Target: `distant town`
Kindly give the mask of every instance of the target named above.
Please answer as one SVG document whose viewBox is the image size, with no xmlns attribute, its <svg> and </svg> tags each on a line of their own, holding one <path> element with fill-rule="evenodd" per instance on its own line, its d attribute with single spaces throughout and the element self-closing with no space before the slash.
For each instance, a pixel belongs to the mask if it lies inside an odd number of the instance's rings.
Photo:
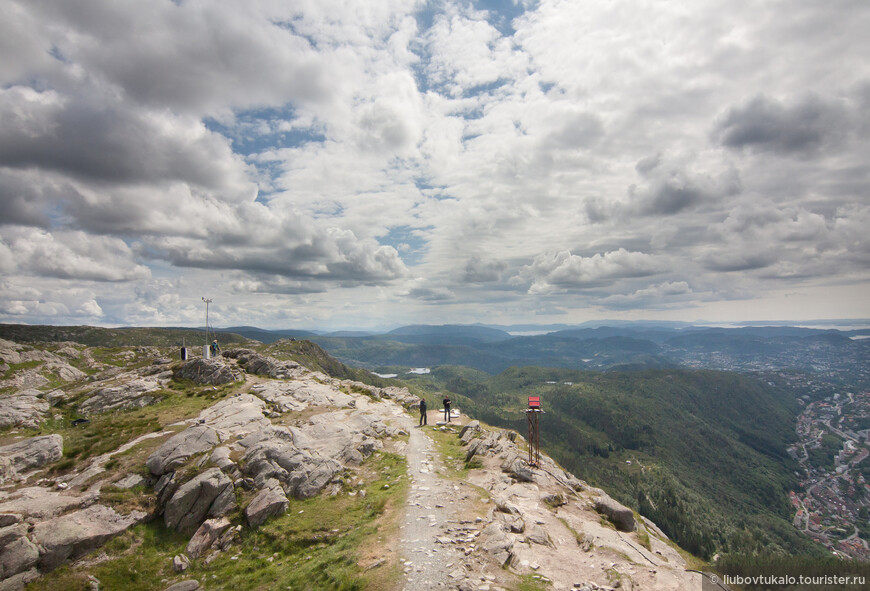
<svg viewBox="0 0 870 591">
<path fill-rule="evenodd" d="M 785 388 L 794 393 L 803 408 L 796 425 L 798 441 L 787 451 L 800 464 L 801 490 L 791 491 L 790 498 L 794 511 L 793 526 L 839 555 L 862 560 L 870 560 L 870 462 L 870 369 L 866 348 L 850 350 L 822 340 L 795 347 L 784 347 L 776 354 L 768 348 L 762 356 L 749 350 L 711 351 L 669 351 L 670 355 L 691 367 L 720 369 L 754 374 L 774 385 Z"/>
<path fill-rule="evenodd" d="M 803 469 L 802 491 L 789 493 L 795 511 L 794 526 L 836 553 L 863 560 L 870 560 L 868 516 L 870 516 L 870 462 L 864 462 L 870 454 L 870 392 L 859 393 L 847 392 L 837 393 L 820 400 L 812 401 L 805 395 L 802 400 L 807 406 L 798 418 L 797 429 L 799 441 L 788 449 L 789 454 L 798 461 Z"/>
</svg>

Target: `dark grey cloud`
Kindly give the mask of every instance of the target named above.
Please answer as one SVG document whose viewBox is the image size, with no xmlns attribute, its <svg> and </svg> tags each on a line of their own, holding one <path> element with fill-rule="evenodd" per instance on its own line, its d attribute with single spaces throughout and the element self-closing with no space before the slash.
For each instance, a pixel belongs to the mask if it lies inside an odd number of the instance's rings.
<svg viewBox="0 0 870 591">
<path fill-rule="evenodd" d="M 207 131 L 199 121 L 187 120 L 164 113 L 129 109 L 117 103 L 95 100 L 93 96 L 85 102 L 78 97 L 68 97 L 51 90 L 40 92 L 28 87 L 15 86 L 0 91 L 0 167 L 43 170 L 61 172 L 85 180 L 116 183 L 160 183 L 179 181 L 217 190 L 239 183 L 240 161 L 232 153 L 226 139 Z"/>
<path fill-rule="evenodd" d="M 503 261 L 495 260 L 485 260 L 478 255 L 473 255 L 467 262 L 465 266 L 462 279 L 467 283 L 485 283 L 498 281 L 508 266 Z"/>
<path fill-rule="evenodd" d="M 724 250 L 706 255 L 702 258 L 702 262 L 705 268 L 712 271 L 721 272 L 736 272 L 751 271 L 768 267 L 772 265 L 777 261 L 777 257 L 776 253 L 769 251 L 760 251 L 753 249 L 746 251 L 724 249 Z"/>
<path fill-rule="evenodd" d="M 260 275 L 273 275 L 293 279 L 311 279 L 334 282 L 345 287 L 383 282 L 403 277 L 407 271 L 394 247 L 379 245 L 375 240 L 359 240 L 352 232 L 333 229 L 322 231 L 308 229 L 305 233 L 288 233 L 282 242 L 274 239 L 259 242 L 255 239 L 245 243 L 227 244 L 219 233 L 213 234 L 205 241 L 188 239 L 168 238 L 153 240 L 149 244 L 157 257 L 167 260 L 176 266 L 220 270 L 240 270 Z M 275 228 L 263 228 L 264 233 L 272 233 Z"/>
<path fill-rule="evenodd" d="M 846 107 L 842 102 L 811 95 L 805 96 L 792 103 L 785 103 L 760 94 L 743 105 L 732 107 L 717 121 L 713 134 L 714 139 L 723 146 L 733 149 L 751 149 L 788 155 L 799 154 L 805 155 L 819 150 L 824 147 L 841 143 L 850 130 L 850 118 Z"/>
<path fill-rule="evenodd" d="M 52 191 L 52 187 L 47 187 L 36 182 L 26 174 L 15 174 L 19 171 L 0 170 L 0 224 L 15 224 L 31 226 L 47 227 L 50 221 L 46 211 L 46 203 L 52 200 L 52 196 L 45 193 Z"/>
<path fill-rule="evenodd" d="M 105 0 L 72 3 L 40 0 L 30 3 L 29 9 L 38 15 L 58 52 L 68 61 L 83 67 L 96 82 L 106 84 L 123 92 L 125 99 L 154 107 L 199 113 L 224 111 L 228 103 L 238 108 L 282 104 L 290 100 L 303 102 L 324 98 L 329 92 L 329 76 L 321 55 L 314 51 L 309 42 L 278 22 L 280 16 L 289 17 L 296 12 L 293 8 L 278 9 L 271 23 L 268 8 L 253 3 L 242 12 L 222 3 L 139 2 L 132 6 Z"/>
<path fill-rule="evenodd" d="M 739 194 L 743 190 L 739 174 L 733 169 L 729 169 L 715 175 L 694 173 L 680 165 L 670 166 L 663 164 L 660 155 L 638 161 L 636 169 L 644 179 L 645 183 L 630 186 L 628 192 L 631 203 L 631 212 L 647 216 L 672 216 L 704 204 L 718 206 L 722 201 Z"/>
</svg>

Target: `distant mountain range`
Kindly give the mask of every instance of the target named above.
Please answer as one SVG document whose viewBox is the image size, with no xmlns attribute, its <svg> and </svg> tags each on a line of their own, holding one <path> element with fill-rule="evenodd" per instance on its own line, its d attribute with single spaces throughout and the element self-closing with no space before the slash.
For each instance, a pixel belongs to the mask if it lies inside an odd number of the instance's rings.
<svg viewBox="0 0 870 591">
<path fill-rule="evenodd" d="M 587 370 L 634 370 L 681 367 L 747 371 L 791 369 L 836 374 L 838 381 L 859 385 L 870 385 L 870 328 L 833 329 L 774 325 L 770 326 L 712 327 L 669 322 L 620 322 L 610 326 L 585 326 L 563 327 L 549 333 L 515 336 L 508 330 L 546 328 L 538 325 L 515 325 L 500 327 L 481 325 L 410 325 L 379 334 L 348 331 L 327 333 L 299 330 L 265 330 L 253 327 L 232 327 L 223 330 L 267 343 L 283 338 L 301 338 L 313 340 L 342 362 L 383 373 L 399 373 L 402 368 L 426 366 L 462 365 L 493 374 L 518 366 L 535 366 Z M 862 325 L 860 321 L 842 321 L 842 326 Z"/>
</svg>

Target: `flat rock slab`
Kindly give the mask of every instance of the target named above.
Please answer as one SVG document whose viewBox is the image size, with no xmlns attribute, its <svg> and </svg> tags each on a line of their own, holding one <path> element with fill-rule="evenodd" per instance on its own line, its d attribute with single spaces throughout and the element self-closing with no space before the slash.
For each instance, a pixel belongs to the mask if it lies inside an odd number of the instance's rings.
<svg viewBox="0 0 870 591">
<path fill-rule="evenodd" d="M 127 378 L 114 385 L 96 389 L 80 406 L 80 412 L 85 415 L 98 414 L 118 410 L 124 410 L 140 408 L 158 401 L 160 397 L 148 394 L 159 389 L 160 385 L 156 379 L 136 378 Z"/>
<path fill-rule="evenodd" d="M 0 447 L 0 483 L 19 478 L 23 472 L 39 468 L 49 463 L 59 460 L 63 454 L 63 438 L 57 434 L 51 435 L 35 437 L 23 440 L 7 446 Z"/>
<path fill-rule="evenodd" d="M 10 395 L 0 396 L 0 428 L 16 426 L 31 428 L 36 428 L 43 419 L 49 408 L 49 403 L 43 398 L 44 394 L 38 390 L 32 389 L 25 389 Z"/>
<path fill-rule="evenodd" d="M 212 427 L 205 425 L 196 425 L 177 434 L 165 442 L 147 459 L 146 464 L 152 474 L 159 476 L 176 469 L 192 456 L 209 450 L 220 443 L 218 432 Z"/>
<path fill-rule="evenodd" d="M 265 402 L 258 397 L 248 394 L 240 394 L 221 401 L 199 414 L 199 420 L 217 431 L 222 440 L 235 436 L 243 436 L 267 427 L 271 424 L 264 414 L 267 410 Z"/>
<path fill-rule="evenodd" d="M 351 405 L 355 403 L 354 397 L 339 391 L 334 387 L 328 384 L 322 384 L 313 380 L 295 380 L 286 384 L 287 387 L 286 392 L 296 400 L 310 406 L 334 406 L 339 408 Z"/>
<path fill-rule="evenodd" d="M 260 398 L 277 407 L 280 412 L 296 411 L 300 411 L 306 408 L 307 404 L 298 400 L 293 397 L 291 388 L 284 382 L 276 382 L 257 383 L 251 387 L 251 392 Z"/>
<path fill-rule="evenodd" d="M 75 559 L 100 546 L 113 537 L 145 519 L 147 514 L 136 510 L 126 516 L 120 515 L 110 508 L 100 505 L 94 505 L 85 509 L 40 523 L 35 526 L 32 533 L 33 541 L 42 548 L 39 563 L 39 569 L 44 572 L 52 571 L 68 559 Z"/>
<path fill-rule="evenodd" d="M 186 580 L 173 584 L 164 591 L 195 591 L 200 588 L 198 581 L 194 580 Z"/>
<path fill-rule="evenodd" d="M 66 491 L 61 492 L 47 489 L 42 487 L 29 487 L 16 490 L 13 494 L 4 495 L 3 500 L 0 504 L 0 512 L 35 518 L 46 519 L 52 518 L 64 512 L 74 509 L 80 509 L 94 504 L 99 497 L 99 493 L 86 493 L 80 496 L 72 494 Z"/>
</svg>

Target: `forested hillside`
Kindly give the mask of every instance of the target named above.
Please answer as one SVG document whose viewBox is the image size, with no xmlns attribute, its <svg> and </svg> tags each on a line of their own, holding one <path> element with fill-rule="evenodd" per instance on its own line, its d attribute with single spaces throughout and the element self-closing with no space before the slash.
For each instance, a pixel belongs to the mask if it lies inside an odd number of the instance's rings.
<svg viewBox="0 0 870 591">
<path fill-rule="evenodd" d="M 417 380 L 431 388 L 440 388 L 462 395 L 460 402 L 468 413 L 493 424 L 526 431 L 525 409 L 528 395 L 541 395 L 545 412 L 541 419 L 541 446 L 579 477 L 601 486 L 657 523 L 684 548 L 707 558 L 718 552 L 782 552 L 792 554 L 821 554 L 822 548 L 798 533 L 791 525 L 787 492 L 798 487 L 795 462 L 784 452 L 795 436 L 794 425 L 799 406 L 787 392 L 760 381 L 729 372 L 672 370 L 600 373 L 528 367 L 511 369 L 492 377 L 471 369 L 442 367 Z"/>
</svg>

